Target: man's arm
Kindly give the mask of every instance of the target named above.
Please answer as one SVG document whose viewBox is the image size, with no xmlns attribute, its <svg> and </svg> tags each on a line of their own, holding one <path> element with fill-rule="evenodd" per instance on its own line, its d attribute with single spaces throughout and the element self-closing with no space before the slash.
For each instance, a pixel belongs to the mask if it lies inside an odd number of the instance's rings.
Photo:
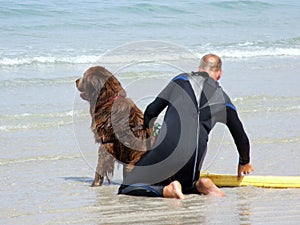
<svg viewBox="0 0 300 225">
<path fill-rule="evenodd" d="M 237 174 L 238 172 L 238 178 L 241 178 L 243 174 L 248 174 L 252 171 L 254 171 L 254 170 L 250 163 L 250 145 L 249 140 L 241 122 L 239 118 L 236 110 L 233 104 L 232 103 L 228 103 L 226 107 L 227 118 L 227 122 L 226 124 L 228 127 L 236 145 L 239 153 L 239 162 L 238 169 Z"/>
<path fill-rule="evenodd" d="M 148 128 L 152 128 L 156 118 L 163 110 L 168 104 L 168 103 L 166 100 L 159 97 L 156 97 L 156 98 L 153 102 L 148 105 L 144 113 L 144 127 L 148 129 Z"/>
<path fill-rule="evenodd" d="M 227 105 L 226 109 L 227 117 L 227 122 L 226 124 L 233 138 L 240 156 L 239 160 L 239 164 L 244 165 L 250 162 L 250 145 L 249 140 L 246 134 L 242 124 L 234 107 Z"/>
<path fill-rule="evenodd" d="M 170 95 L 174 85 L 174 81 L 172 80 L 160 93 L 153 102 L 148 105 L 144 113 L 144 127 L 148 129 L 149 127 L 150 129 L 152 128 L 155 121 L 155 120 L 162 111 L 168 106 L 169 102 Z"/>
</svg>

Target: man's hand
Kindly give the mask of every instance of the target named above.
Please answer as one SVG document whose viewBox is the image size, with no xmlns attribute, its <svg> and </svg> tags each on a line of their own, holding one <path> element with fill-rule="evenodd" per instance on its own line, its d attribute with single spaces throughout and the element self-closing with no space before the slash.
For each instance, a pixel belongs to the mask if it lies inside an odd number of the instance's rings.
<svg viewBox="0 0 300 225">
<path fill-rule="evenodd" d="M 254 171 L 254 169 L 250 163 L 244 165 L 240 165 L 239 163 L 238 168 L 238 179 L 242 179 L 240 178 L 244 175 L 242 174 L 248 174 L 253 171 Z"/>
</svg>

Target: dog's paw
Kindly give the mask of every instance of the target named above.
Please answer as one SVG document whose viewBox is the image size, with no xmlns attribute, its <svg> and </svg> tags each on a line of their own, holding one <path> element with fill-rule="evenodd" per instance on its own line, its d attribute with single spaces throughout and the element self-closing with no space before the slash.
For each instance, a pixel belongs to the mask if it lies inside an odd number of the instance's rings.
<svg viewBox="0 0 300 225">
<path fill-rule="evenodd" d="M 100 175 L 97 173 L 95 173 L 95 178 L 92 184 L 91 183 L 91 187 L 95 187 L 102 186 L 104 178 L 104 177 Z"/>
<path fill-rule="evenodd" d="M 102 186 L 103 182 L 104 181 L 100 182 L 93 181 L 93 184 L 92 182 L 91 187 L 97 187 Z"/>
</svg>

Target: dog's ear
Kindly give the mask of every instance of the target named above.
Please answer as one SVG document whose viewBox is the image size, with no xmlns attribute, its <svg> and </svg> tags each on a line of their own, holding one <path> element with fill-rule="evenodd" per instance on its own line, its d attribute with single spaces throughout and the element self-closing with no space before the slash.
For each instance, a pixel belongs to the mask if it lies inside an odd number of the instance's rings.
<svg viewBox="0 0 300 225">
<path fill-rule="evenodd" d="M 103 91 L 103 89 L 105 82 L 102 81 L 103 77 L 99 76 L 91 76 L 89 82 L 89 90 L 90 102 L 92 111 L 96 110 L 92 108 L 96 107 L 98 101 L 100 101 L 101 95 L 101 94 Z"/>
<path fill-rule="evenodd" d="M 91 68 L 91 70 L 90 83 L 93 89 L 93 91 L 99 94 L 106 84 L 111 77 L 113 77 L 113 75 L 107 70 L 103 67 L 102 67 L 99 66 Z"/>
<path fill-rule="evenodd" d="M 92 87 L 93 91 L 94 91 L 98 94 L 99 94 L 105 83 L 105 81 L 103 81 L 103 78 L 98 76 L 93 76 L 91 77 L 91 81 L 90 83 Z"/>
</svg>

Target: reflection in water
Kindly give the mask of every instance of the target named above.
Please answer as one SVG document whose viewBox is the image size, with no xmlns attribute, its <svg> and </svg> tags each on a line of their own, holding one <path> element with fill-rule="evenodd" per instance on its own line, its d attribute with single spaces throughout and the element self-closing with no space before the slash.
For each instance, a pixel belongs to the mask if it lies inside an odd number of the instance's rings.
<svg viewBox="0 0 300 225">
<path fill-rule="evenodd" d="M 120 195 L 116 195 L 118 186 L 113 187 L 113 192 L 112 190 L 112 186 L 98 188 L 94 206 L 98 213 L 101 224 L 155 224 L 204 224 L 206 220 L 206 205 L 205 201 L 206 197 L 195 195 L 188 195 L 185 200 L 171 199 L 161 198 L 139 197 Z"/>
<path fill-rule="evenodd" d="M 192 224 L 242 224 L 246 225 L 251 224 L 257 224 L 274 223 L 280 221 L 288 221 L 288 224 L 295 224 L 300 218 L 297 213 L 300 209 L 299 198 L 299 189 L 272 189 L 249 187 L 227 188 L 222 188 L 227 196 L 220 198 L 211 196 L 195 195 L 187 195 L 185 200 L 143 197 L 137 197 L 121 195 L 116 195 L 118 186 L 112 185 L 98 188 L 89 188 L 89 191 L 94 193 L 89 200 L 88 216 L 91 222 L 98 218 L 100 224 Z M 289 201 L 294 203 L 289 206 Z"/>
<path fill-rule="evenodd" d="M 241 188 L 237 190 L 236 194 L 236 199 L 237 207 L 236 207 L 240 223 L 240 224 L 249 225 L 251 224 L 251 220 L 250 222 L 251 216 L 251 208 L 249 200 L 250 197 L 251 199 L 251 192 L 253 195 L 253 191 L 249 191 L 252 189 L 249 187 L 247 188 Z"/>
</svg>

